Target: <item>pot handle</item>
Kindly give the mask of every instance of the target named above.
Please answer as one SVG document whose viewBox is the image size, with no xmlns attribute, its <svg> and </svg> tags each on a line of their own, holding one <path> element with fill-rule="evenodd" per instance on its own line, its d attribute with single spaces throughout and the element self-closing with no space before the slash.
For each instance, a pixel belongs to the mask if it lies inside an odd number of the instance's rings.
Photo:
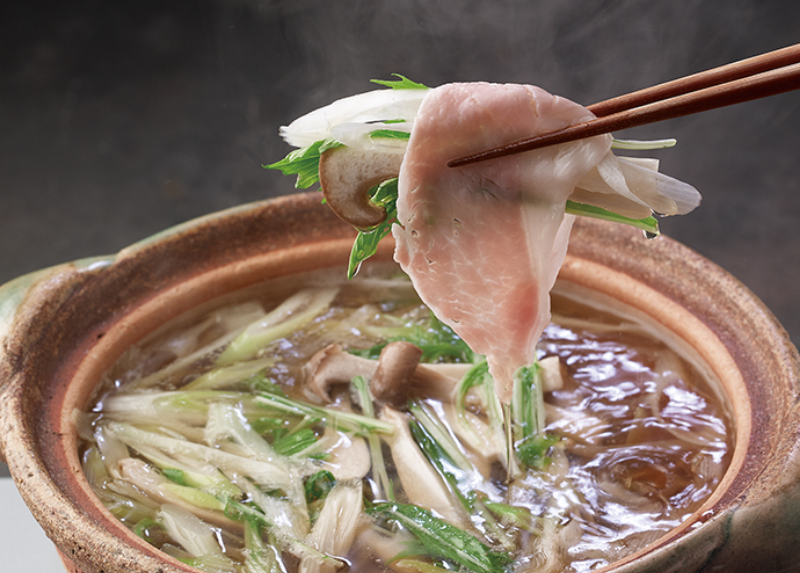
<svg viewBox="0 0 800 573">
<path fill-rule="evenodd" d="M 0 286 L 0 405 L 7 404 L 6 394 L 12 374 L 12 369 L 7 352 L 9 348 L 8 339 L 12 334 L 17 312 L 24 302 L 30 289 L 46 274 L 46 269 L 24 275 Z M 0 461 L 5 462 L 4 441 L 0 434 Z M 4 411 L 0 409 L 0 417 Z"/>
<path fill-rule="evenodd" d="M 76 273 L 95 272 L 107 267 L 115 261 L 117 255 L 86 258 L 39 270 L 22 276 L 0 286 L 0 430 L 4 426 L 3 421 L 6 414 L 5 406 L 12 401 L 7 399 L 14 372 L 13 357 L 9 354 L 12 348 L 19 347 L 19 343 L 14 344 L 13 337 L 24 336 L 25 327 L 20 325 L 29 320 L 37 314 L 35 309 L 30 303 L 32 290 L 40 291 L 39 286 L 56 277 L 72 276 Z M 39 297 L 43 300 L 52 299 L 52 289 L 46 289 L 41 293 L 34 293 L 33 298 Z M 5 461 L 4 432 L 0 431 L 0 461 Z"/>
</svg>

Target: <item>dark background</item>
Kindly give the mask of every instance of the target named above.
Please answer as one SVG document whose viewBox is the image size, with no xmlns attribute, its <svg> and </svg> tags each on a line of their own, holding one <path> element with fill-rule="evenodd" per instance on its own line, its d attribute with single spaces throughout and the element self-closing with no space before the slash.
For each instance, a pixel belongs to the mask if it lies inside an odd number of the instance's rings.
<svg viewBox="0 0 800 573">
<path fill-rule="evenodd" d="M 260 166 L 281 158 L 289 149 L 276 135 L 279 126 L 331 100 L 371 89 L 370 78 L 388 79 L 394 71 L 431 86 L 453 81 L 528 82 L 586 104 L 800 41 L 800 3 L 778 0 L 634 1 L 306 0 L 78 1 L 25 3 L 4 6 L 0 22 L 0 284 L 35 269 L 83 257 L 112 253 L 159 230 L 209 212 L 294 191 L 293 181 Z M 663 221 L 662 230 L 724 267 L 759 295 L 789 331 L 796 345 L 800 341 L 800 96 L 797 92 L 632 130 L 618 135 L 645 138 L 677 137 L 678 147 L 658 152 L 664 172 L 693 184 L 705 195 L 703 205 L 690 215 Z"/>
</svg>

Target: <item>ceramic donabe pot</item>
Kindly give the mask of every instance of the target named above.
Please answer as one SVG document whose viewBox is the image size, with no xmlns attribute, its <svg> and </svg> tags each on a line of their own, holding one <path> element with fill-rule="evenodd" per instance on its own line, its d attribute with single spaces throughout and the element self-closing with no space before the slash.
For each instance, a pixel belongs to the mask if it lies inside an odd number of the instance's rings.
<svg viewBox="0 0 800 573">
<path fill-rule="evenodd" d="M 269 279 L 315 268 L 346 265 L 354 233 L 321 204 L 318 194 L 302 194 L 245 206 L 192 221 L 123 250 L 115 256 L 71 263 L 22 277 L 0 288 L 0 448 L 19 490 L 35 518 L 57 546 L 69 571 L 127 573 L 194 571 L 149 546 L 118 522 L 96 499 L 81 472 L 72 411 L 85 406 L 102 373 L 119 357 L 123 350 L 172 317 L 223 294 Z M 800 565 L 800 412 L 796 403 L 800 388 L 800 357 L 773 316 L 747 289 L 721 269 L 666 237 L 647 241 L 639 231 L 607 223 L 583 220 L 577 222 L 558 288 L 587 292 L 605 303 L 623 302 L 628 310 L 662 326 L 663 332 L 706 364 L 727 395 L 735 422 L 735 447 L 731 465 L 720 486 L 702 508 L 665 537 L 602 571 L 626 572 L 779 571 Z M 384 245 L 378 257 L 391 259 L 391 244 Z"/>
</svg>

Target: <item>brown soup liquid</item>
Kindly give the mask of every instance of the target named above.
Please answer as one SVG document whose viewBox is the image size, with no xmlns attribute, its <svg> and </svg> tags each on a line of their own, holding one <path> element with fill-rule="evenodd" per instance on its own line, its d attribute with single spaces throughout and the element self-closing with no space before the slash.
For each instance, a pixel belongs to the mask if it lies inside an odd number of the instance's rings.
<svg viewBox="0 0 800 573">
<path fill-rule="evenodd" d="M 397 521 L 365 512 L 346 534 L 343 546 L 326 539 L 315 525 L 323 517 L 327 497 L 293 500 L 291 487 L 259 482 L 244 469 L 218 466 L 215 455 L 200 453 L 199 474 L 223 474 L 226 486 L 197 484 L 190 471 L 193 455 L 142 436 L 191 441 L 225 454 L 259 457 L 230 431 L 209 441 L 210 405 L 217 399 L 260 439 L 308 490 L 319 469 L 348 473 L 331 476 L 340 487 L 355 488 L 366 507 L 389 499 L 398 504 L 415 505 L 419 496 L 401 479 L 403 460 L 393 459 L 397 438 L 380 433 L 364 438 L 327 420 L 272 410 L 255 397 L 276 389 L 289 400 L 370 416 L 346 382 L 331 388 L 332 404 L 308 396 L 303 368 L 318 351 L 335 342 L 345 350 L 364 350 L 406 331 L 430 329 L 430 313 L 419 301 L 406 279 L 377 265 L 350 283 L 341 280 L 342 270 L 273 281 L 215 302 L 169 323 L 123 354 L 106 375 L 93 403 L 79 419 L 85 472 L 100 500 L 132 530 L 169 554 L 206 571 L 249 571 L 256 552 L 280 571 L 388 571 L 429 573 L 464 568 L 446 555 L 433 553 Z M 461 527 L 488 549 L 509 558 L 499 566 L 503 571 L 588 571 L 613 562 L 641 548 L 678 526 L 706 501 L 722 479 L 731 458 L 733 430 L 728 409 L 716 385 L 702 378 L 696 367 L 639 324 L 557 294 L 553 298 L 553 319 L 539 343 L 539 358 L 559 356 L 561 382 L 544 394 L 547 436 L 554 438 L 542 468 L 509 470 L 502 446 L 492 455 L 463 438 L 450 401 L 468 364 L 450 376 L 452 390 L 429 396 L 415 386 L 407 399 L 430 412 L 475 468 L 475 477 L 467 489 L 455 469 L 454 487 L 439 473 L 439 486 Z M 282 333 L 237 363 L 244 364 L 240 377 L 196 387 L 203 374 L 224 370 L 219 358 L 240 330 L 258 321 L 302 288 L 333 284 L 338 288 L 329 304 L 296 331 Z M 211 545 L 193 545 L 164 522 L 187 511 L 209 529 Z M 487 399 L 472 389 L 466 401 L 467 412 L 484 433 L 502 437 L 505 430 L 492 426 Z M 352 460 L 335 470 L 332 451 L 322 445 L 349 442 L 370 454 L 361 476 Z M 242 517 L 241 505 L 272 518 L 305 519 L 304 524 L 284 525 Z M 282 451 L 288 435 L 304 431 L 311 449 Z M 463 362 L 470 357 L 437 356 L 436 362 Z M 402 405 L 397 408 L 402 419 L 413 424 L 414 416 Z M 376 449 L 383 459 L 385 478 L 376 471 Z M 383 404 L 375 402 L 372 415 L 381 419 Z M 131 439 L 126 432 L 131 426 L 141 433 Z M 428 474 L 436 476 L 435 464 L 429 461 Z M 285 316 L 302 315 L 303 306 Z M 382 479 L 392 482 L 390 496 Z M 431 507 L 433 517 L 447 519 Z"/>
</svg>

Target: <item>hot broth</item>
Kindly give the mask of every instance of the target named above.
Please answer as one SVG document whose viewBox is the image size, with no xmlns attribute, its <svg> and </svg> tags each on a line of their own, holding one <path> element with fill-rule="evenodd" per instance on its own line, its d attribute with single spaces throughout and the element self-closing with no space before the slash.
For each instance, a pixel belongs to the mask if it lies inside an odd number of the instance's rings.
<svg viewBox="0 0 800 573">
<path fill-rule="evenodd" d="M 537 347 L 541 367 L 529 371 L 533 402 L 526 419 L 496 399 L 483 363 L 421 304 L 408 280 L 377 264 L 349 283 L 340 269 L 273 281 L 209 304 L 162 327 L 123 355 L 107 374 L 92 406 L 79 419 L 85 475 L 106 507 L 136 533 L 176 558 L 208 571 L 334 571 L 341 568 L 431 572 L 456 569 L 479 571 L 587 571 L 617 560 L 672 530 L 701 506 L 721 480 L 731 458 L 733 430 L 723 397 L 686 359 L 650 334 L 652 329 L 564 296 L 553 296 L 553 319 Z M 382 345 L 407 339 L 422 349 L 423 367 L 391 362 Z M 387 372 L 405 368 L 401 378 Z M 372 381 L 387 380 L 388 390 Z"/>
</svg>

